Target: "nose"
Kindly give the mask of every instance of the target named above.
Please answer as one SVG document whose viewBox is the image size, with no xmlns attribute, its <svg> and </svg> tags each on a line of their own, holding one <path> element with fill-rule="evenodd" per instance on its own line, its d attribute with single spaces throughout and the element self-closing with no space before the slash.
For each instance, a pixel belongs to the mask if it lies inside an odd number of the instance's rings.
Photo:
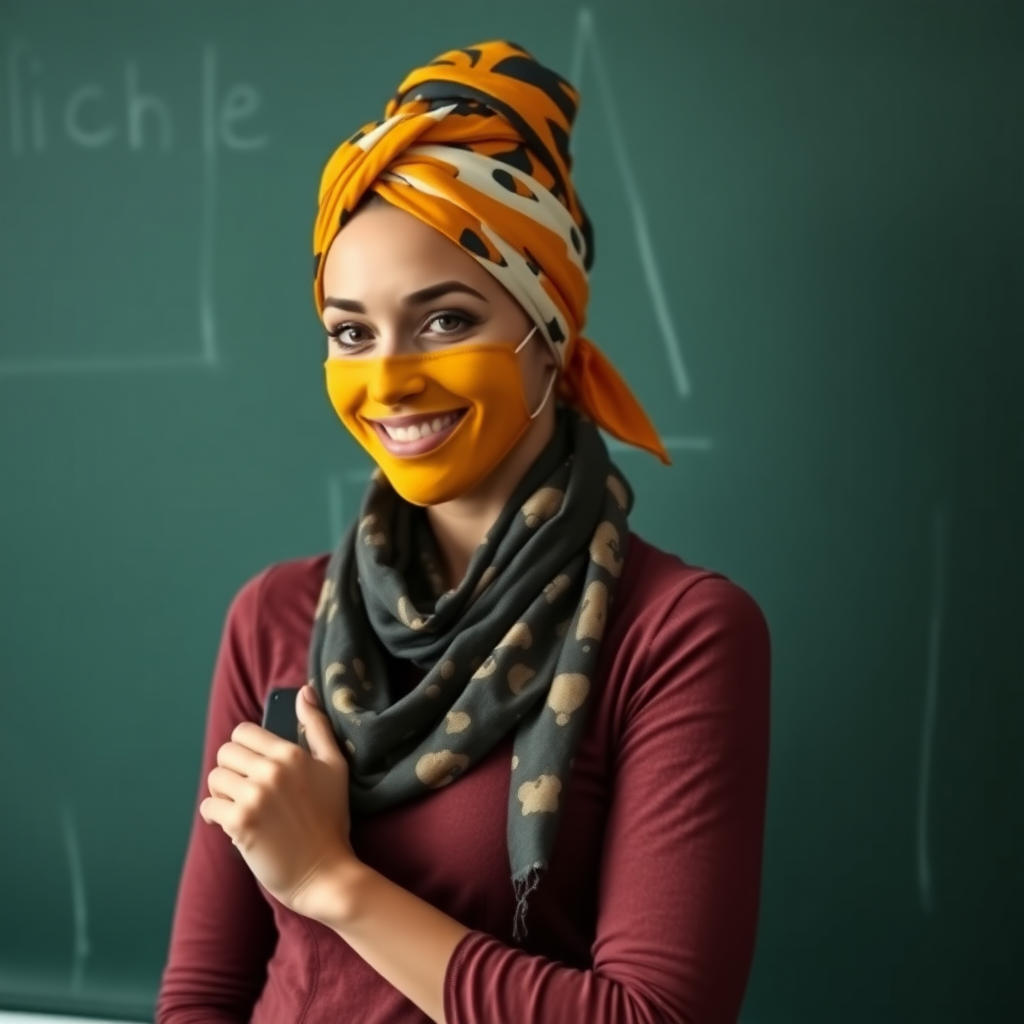
<svg viewBox="0 0 1024 1024">
<path fill-rule="evenodd" d="M 377 363 L 368 385 L 368 396 L 372 401 L 389 406 L 398 406 L 423 393 L 426 389 L 426 380 L 410 366 L 403 366 L 401 360 L 387 359 L 380 359 Z"/>
</svg>

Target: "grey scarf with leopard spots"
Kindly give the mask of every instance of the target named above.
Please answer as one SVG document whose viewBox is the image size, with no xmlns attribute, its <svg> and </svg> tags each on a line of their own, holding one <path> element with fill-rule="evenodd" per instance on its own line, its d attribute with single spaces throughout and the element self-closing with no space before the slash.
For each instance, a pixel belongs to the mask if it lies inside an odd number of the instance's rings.
<svg viewBox="0 0 1024 1024">
<path fill-rule="evenodd" d="M 445 590 L 436 543 L 423 510 L 402 500 L 378 471 L 365 496 L 359 517 L 329 561 L 313 627 L 308 673 L 351 765 L 351 802 L 355 813 L 373 813 L 454 782 L 514 730 L 507 836 L 513 886 L 518 901 L 512 934 L 524 936 L 527 899 L 549 863 L 573 758 L 592 696 L 606 621 L 625 556 L 632 494 L 592 421 L 561 408 L 554 439 L 534 463 L 471 560 L 465 578 L 454 590 Z M 411 692 L 397 697 L 389 685 L 381 645 L 396 657 L 410 660 L 427 674 Z"/>
</svg>

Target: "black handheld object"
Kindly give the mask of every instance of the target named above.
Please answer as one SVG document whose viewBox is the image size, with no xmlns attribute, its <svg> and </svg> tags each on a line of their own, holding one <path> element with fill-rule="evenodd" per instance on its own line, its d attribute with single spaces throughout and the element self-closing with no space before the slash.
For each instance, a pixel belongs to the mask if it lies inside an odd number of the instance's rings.
<svg viewBox="0 0 1024 1024">
<path fill-rule="evenodd" d="M 298 723 L 295 708 L 295 704 L 299 687 L 276 687 L 269 690 L 264 707 L 262 727 L 282 738 L 294 743 L 299 744 Z"/>
</svg>

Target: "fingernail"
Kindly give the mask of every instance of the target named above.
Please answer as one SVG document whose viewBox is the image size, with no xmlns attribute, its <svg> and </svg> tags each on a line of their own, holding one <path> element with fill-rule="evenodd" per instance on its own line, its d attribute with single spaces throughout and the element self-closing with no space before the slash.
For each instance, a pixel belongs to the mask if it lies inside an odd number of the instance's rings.
<svg viewBox="0 0 1024 1024">
<path fill-rule="evenodd" d="M 304 699 L 314 707 L 319 707 L 319 701 L 316 693 L 312 686 L 307 685 L 303 687 L 303 693 Z"/>
</svg>

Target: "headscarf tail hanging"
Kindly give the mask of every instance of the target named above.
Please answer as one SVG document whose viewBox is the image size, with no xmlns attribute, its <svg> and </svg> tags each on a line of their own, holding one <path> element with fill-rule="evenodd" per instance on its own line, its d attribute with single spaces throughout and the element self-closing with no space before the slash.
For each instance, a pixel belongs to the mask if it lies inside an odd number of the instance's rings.
<svg viewBox="0 0 1024 1024">
<path fill-rule="evenodd" d="M 661 439 L 629 386 L 603 353 L 587 338 L 579 336 L 575 340 L 562 378 L 561 393 L 567 402 L 586 414 L 600 427 L 618 440 L 651 453 L 668 466 L 672 461 Z"/>
</svg>

